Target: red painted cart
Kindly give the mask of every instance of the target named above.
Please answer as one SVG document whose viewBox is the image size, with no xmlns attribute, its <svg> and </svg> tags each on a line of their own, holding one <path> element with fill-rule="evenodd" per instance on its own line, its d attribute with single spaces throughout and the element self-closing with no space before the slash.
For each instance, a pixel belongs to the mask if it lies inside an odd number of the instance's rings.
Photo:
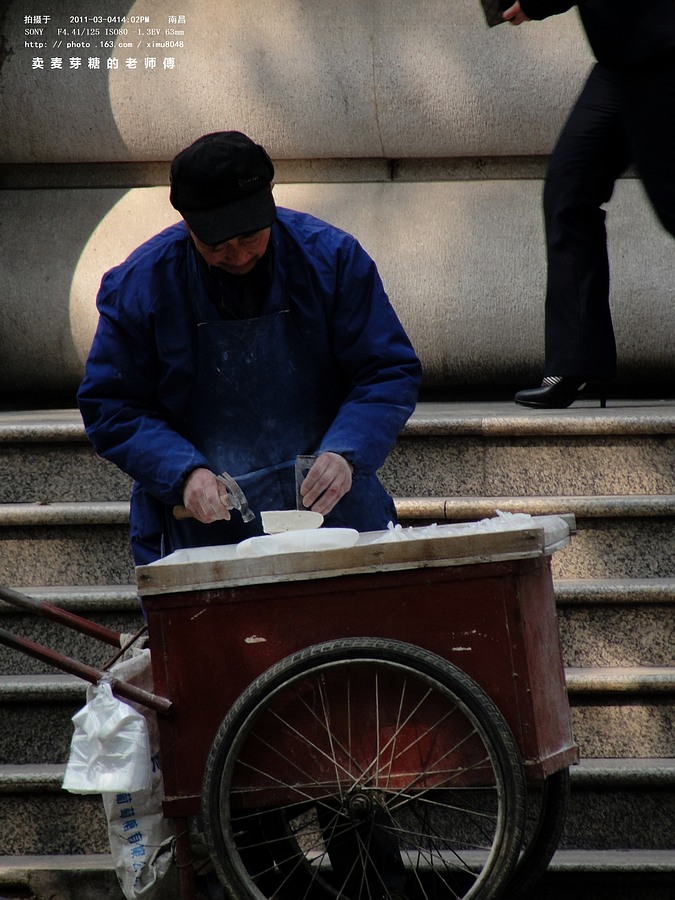
<svg viewBox="0 0 675 900">
<path fill-rule="evenodd" d="M 140 700 L 158 709 L 165 793 L 164 814 L 175 821 L 183 899 L 196 897 L 189 864 L 188 817 L 200 813 L 216 873 L 234 899 L 294 898 L 406 898 L 414 900 L 515 896 L 528 888 L 546 867 L 557 844 L 564 819 L 569 767 L 579 759 L 572 737 L 550 569 L 550 555 L 569 540 L 571 517 L 543 517 L 493 530 L 439 525 L 436 535 L 382 543 L 383 532 L 361 535 L 356 546 L 319 552 L 284 552 L 256 558 L 239 557 L 235 546 L 184 550 L 137 570 L 138 586 L 147 614 L 155 694 Z M 66 668 L 92 681 L 93 674 Z"/>
</svg>

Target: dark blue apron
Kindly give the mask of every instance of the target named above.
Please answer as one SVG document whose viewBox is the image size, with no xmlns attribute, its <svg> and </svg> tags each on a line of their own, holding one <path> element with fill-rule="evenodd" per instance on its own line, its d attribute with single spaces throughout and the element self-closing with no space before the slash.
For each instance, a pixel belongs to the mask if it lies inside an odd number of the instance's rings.
<svg viewBox="0 0 675 900">
<path fill-rule="evenodd" d="M 197 331 L 197 377 L 182 432 L 206 458 L 215 473 L 226 471 L 238 481 L 256 518 L 247 524 L 235 510 L 230 521 L 205 525 L 193 519 L 176 522 L 167 510 L 164 533 L 164 554 L 183 547 L 234 543 L 262 532 L 260 510 L 295 509 L 295 456 L 315 453 L 340 406 L 340 388 L 330 361 L 316 358 L 301 337 L 285 301 L 278 278 L 271 289 L 265 313 L 253 319 L 222 320 L 204 292 L 196 290 L 193 297 L 199 316 Z M 362 531 L 385 528 L 395 515 L 393 503 L 375 475 L 354 478 L 352 488 L 325 519 L 326 527 L 352 527 Z M 189 257 L 188 274 L 189 283 L 201 285 L 195 260 Z"/>
</svg>

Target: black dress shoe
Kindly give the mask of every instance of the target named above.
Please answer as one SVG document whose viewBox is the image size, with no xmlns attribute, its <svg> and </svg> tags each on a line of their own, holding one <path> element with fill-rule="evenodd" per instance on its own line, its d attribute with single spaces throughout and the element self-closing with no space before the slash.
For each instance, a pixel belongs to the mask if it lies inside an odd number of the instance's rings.
<svg viewBox="0 0 675 900">
<path fill-rule="evenodd" d="M 586 386 L 583 379 L 570 376 L 546 376 L 540 386 L 536 388 L 522 390 L 517 392 L 514 399 L 517 404 L 533 408 L 556 409 L 568 408 L 579 396 L 579 392 Z M 603 386 L 603 391 L 600 395 L 600 404 L 602 408 L 606 407 L 606 399 Z"/>
</svg>

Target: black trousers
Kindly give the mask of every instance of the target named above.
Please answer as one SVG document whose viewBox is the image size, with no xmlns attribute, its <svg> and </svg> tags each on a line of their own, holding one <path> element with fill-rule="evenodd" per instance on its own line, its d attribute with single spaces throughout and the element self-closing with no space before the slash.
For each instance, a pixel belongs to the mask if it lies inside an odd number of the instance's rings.
<svg viewBox="0 0 675 900">
<path fill-rule="evenodd" d="M 675 51 L 626 70 L 611 69 L 596 63 L 560 135 L 549 162 L 544 189 L 544 213 L 547 247 L 547 283 L 545 333 L 545 375 L 604 378 L 616 375 L 616 348 L 609 302 L 609 271 L 604 204 L 610 200 L 616 181 L 630 163 L 634 163 L 652 205 L 663 226 L 675 237 Z"/>
</svg>

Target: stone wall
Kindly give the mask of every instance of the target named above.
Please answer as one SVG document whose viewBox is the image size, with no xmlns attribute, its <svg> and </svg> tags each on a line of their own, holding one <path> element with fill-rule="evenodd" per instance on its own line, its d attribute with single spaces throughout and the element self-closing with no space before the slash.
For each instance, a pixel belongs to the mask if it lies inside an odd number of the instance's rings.
<svg viewBox="0 0 675 900">
<path fill-rule="evenodd" d="M 50 0 L 39 9 L 23 0 L 6 0 L 0 13 L 0 141 L 0 301 L 4 315 L 0 337 L 0 392 L 72 390 L 78 383 L 96 322 L 95 295 L 102 273 L 127 255 L 138 243 L 178 217 L 168 202 L 168 161 L 199 134 L 226 128 L 242 129 L 267 147 L 277 165 L 277 203 L 307 210 L 354 233 L 378 263 L 390 296 L 422 358 L 428 386 L 517 383 L 540 375 L 543 349 L 543 296 L 545 265 L 541 216 L 541 189 L 546 157 L 592 60 L 574 12 L 540 23 L 487 29 L 478 0 L 186 0 L 170 8 L 161 0 Z M 673 368 L 675 258 L 671 239 L 659 227 L 635 178 L 620 182 L 608 216 L 613 282 L 613 303 L 623 378 L 658 378 Z"/>
</svg>

